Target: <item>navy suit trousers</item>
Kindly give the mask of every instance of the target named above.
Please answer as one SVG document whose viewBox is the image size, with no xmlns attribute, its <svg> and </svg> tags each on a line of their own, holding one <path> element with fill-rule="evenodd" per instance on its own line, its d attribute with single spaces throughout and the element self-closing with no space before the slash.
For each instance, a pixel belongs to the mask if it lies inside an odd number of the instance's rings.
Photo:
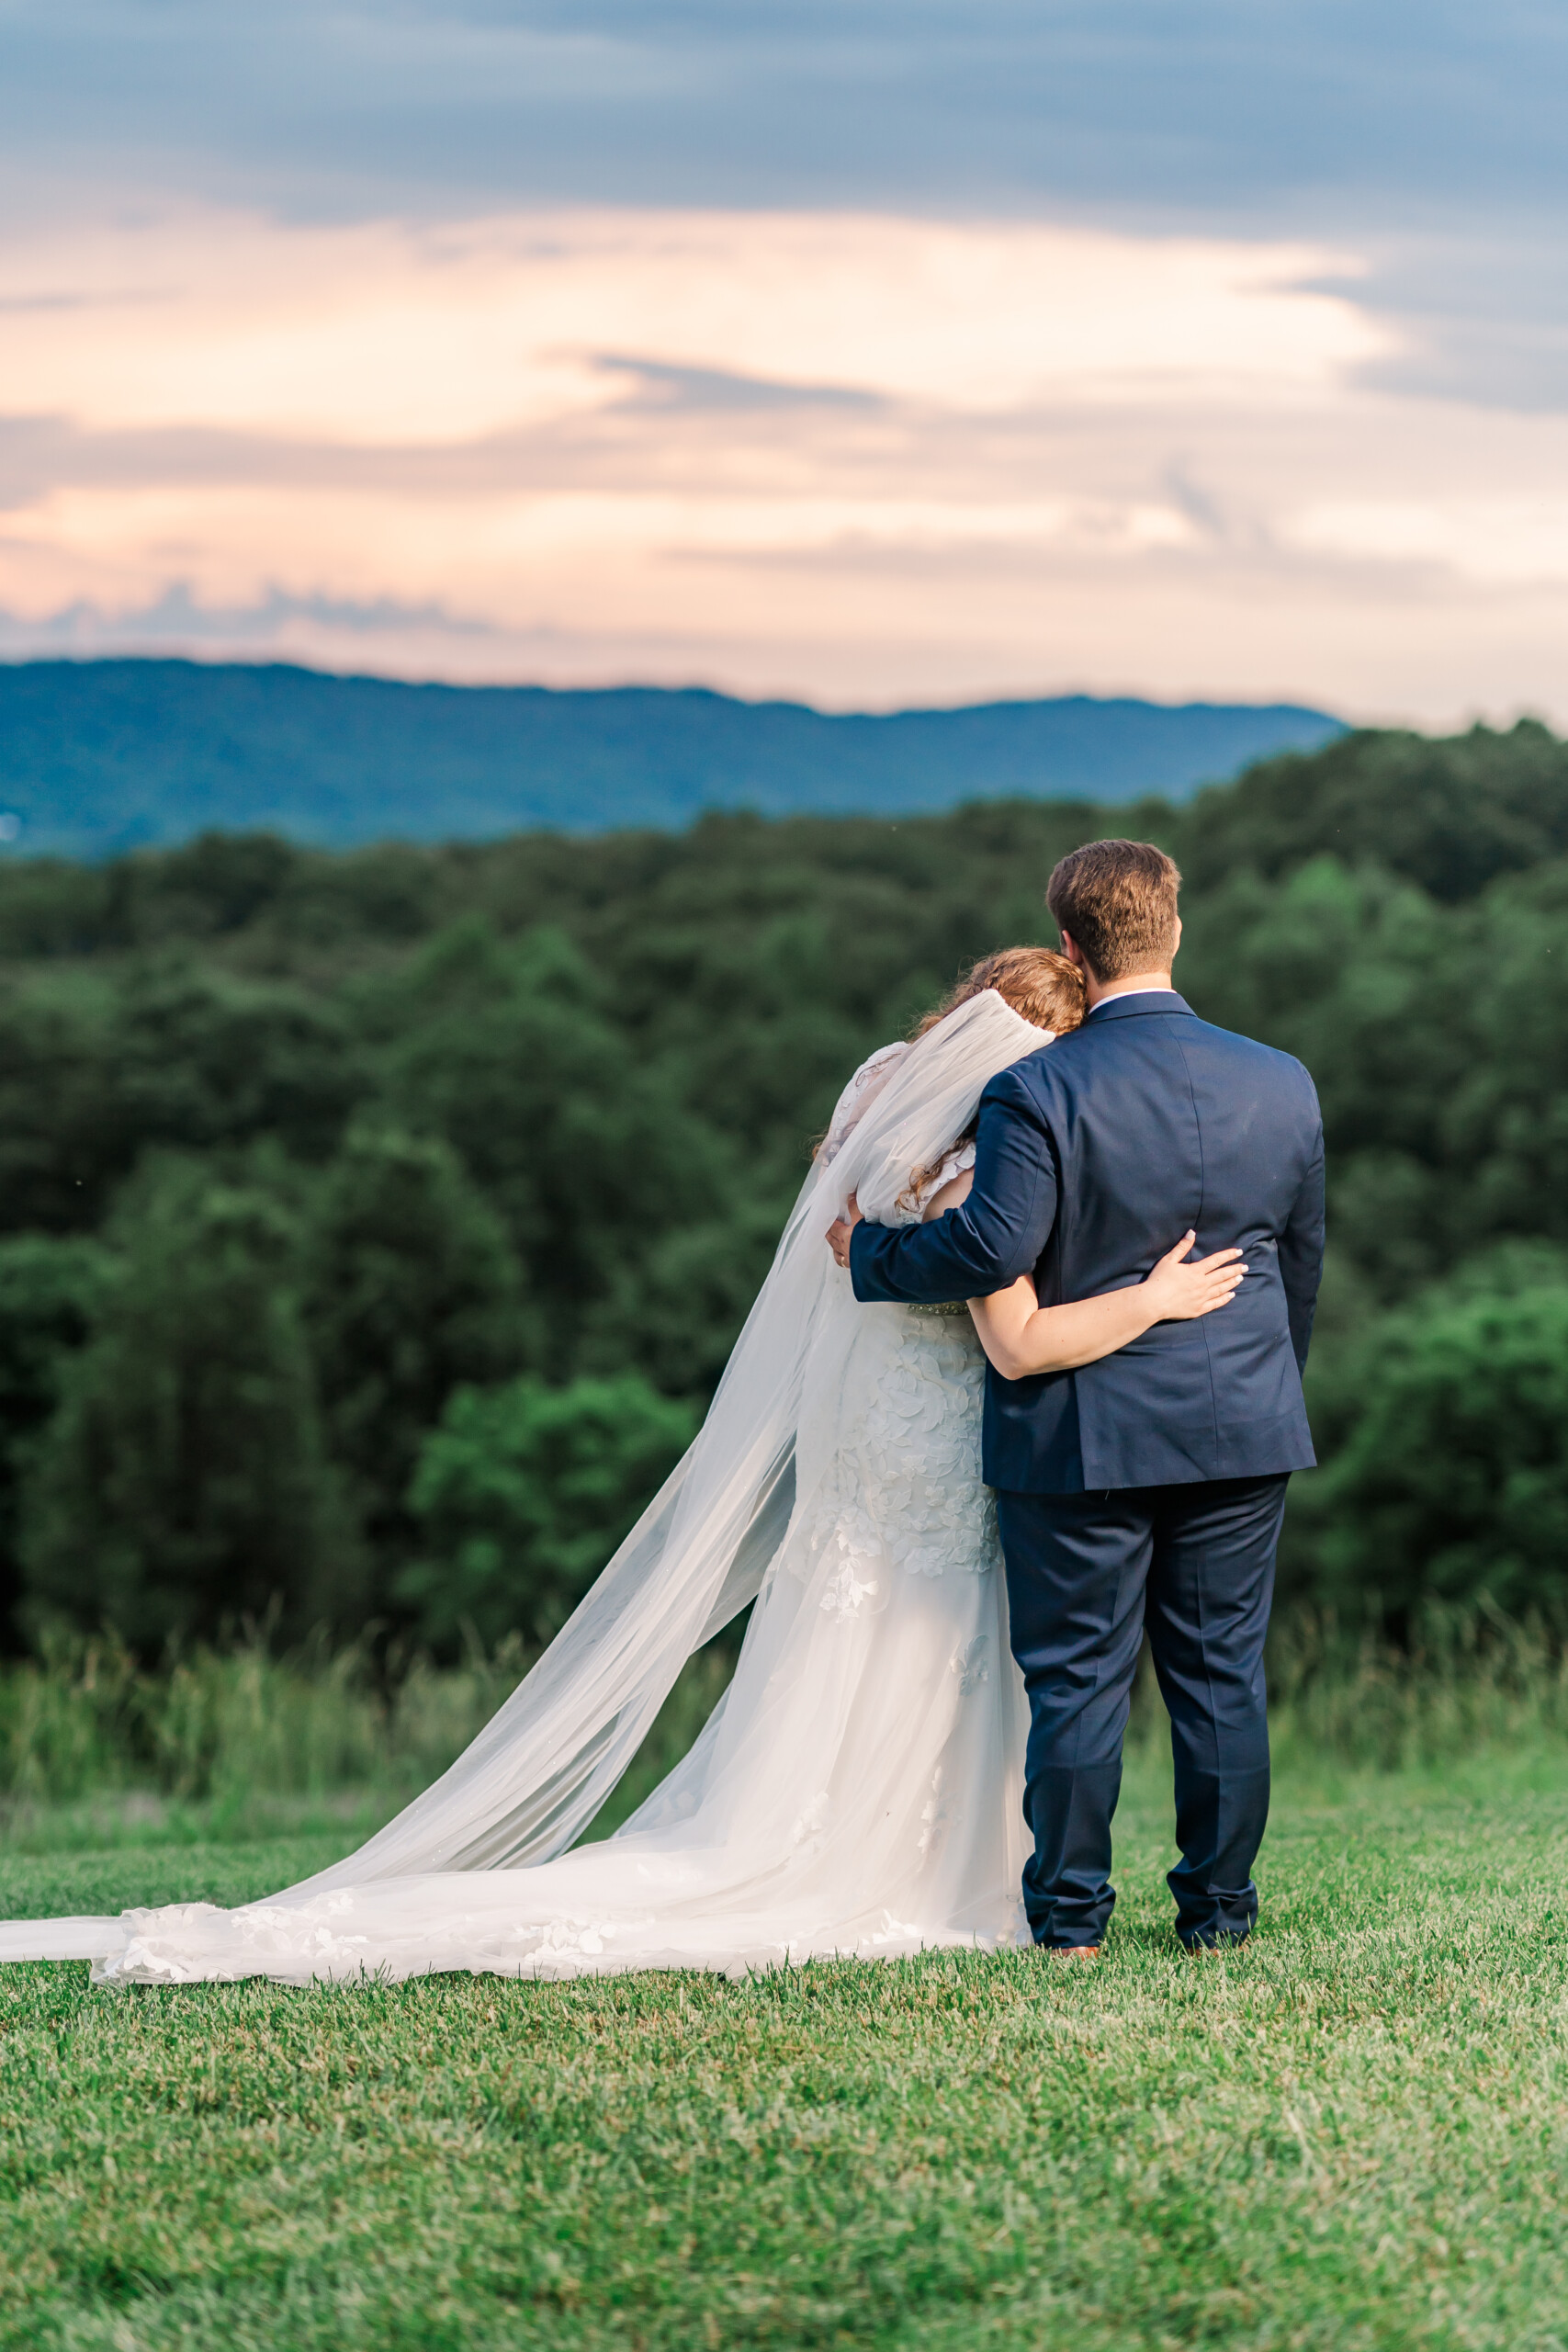
<svg viewBox="0 0 1568 2352">
<path fill-rule="evenodd" d="M 1025 1681 L 1031 1707 L 1024 1809 L 1035 1849 L 1023 1874 L 1025 1905 L 1035 1942 L 1053 1947 L 1099 1943 L 1113 1909 L 1111 1826 L 1122 1779 L 1122 1749 L 1134 1678 L 1145 1630 L 1171 1724 L 1179 1863 L 1169 1874 L 1180 1938 L 1190 1946 L 1247 1934 L 1258 1914 L 1251 1871 L 1268 1816 L 1269 1776 L 1263 1661 L 1286 1475 L 1089 1492 L 998 1494 L 1014 1654 Z"/>
</svg>

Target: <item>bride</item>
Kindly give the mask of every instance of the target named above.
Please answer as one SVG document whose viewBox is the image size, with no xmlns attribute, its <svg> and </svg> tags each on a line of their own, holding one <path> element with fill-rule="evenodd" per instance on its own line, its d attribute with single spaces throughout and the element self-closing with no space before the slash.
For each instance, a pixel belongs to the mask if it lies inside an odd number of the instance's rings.
<svg viewBox="0 0 1568 2352">
<path fill-rule="evenodd" d="M 967 1134 L 987 1080 L 1083 1018 L 1079 976 L 1051 950 L 1017 947 L 979 963 L 914 1037 L 874 1053 L 846 1087 L 701 1433 L 558 1638 L 471 1747 L 433 1787 L 346 1860 L 288 1891 L 231 1910 L 192 1903 L 119 1916 L 0 1924 L 0 1961 L 90 1958 L 97 1983 L 392 1977 L 454 1969 L 551 1978 L 673 1966 L 740 1972 L 815 1956 L 892 1957 L 932 1947 L 1028 1942 L 1020 1894 L 1025 1701 L 1009 1649 L 994 1505 L 979 1476 L 983 1347 L 1006 1377 L 1094 1361 L 1164 1317 L 1198 1316 L 1224 1303 L 1239 1276 L 1233 1251 L 1185 1265 L 1189 1234 L 1136 1289 L 1042 1311 L 1028 1280 L 966 1310 L 857 1306 L 822 1237 L 851 1199 L 885 1223 L 939 1216 L 966 1194 L 975 1151 Z M 733 1679 L 690 1753 L 612 1838 L 570 1849 L 629 1761 L 687 1657 L 751 1600 L 755 1603 Z"/>
</svg>

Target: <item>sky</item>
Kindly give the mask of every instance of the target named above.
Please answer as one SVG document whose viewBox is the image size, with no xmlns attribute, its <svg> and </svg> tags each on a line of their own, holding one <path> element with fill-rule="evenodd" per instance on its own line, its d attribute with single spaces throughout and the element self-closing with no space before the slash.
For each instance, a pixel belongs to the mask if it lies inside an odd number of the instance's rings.
<svg viewBox="0 0 1568 2352">
<path fill-rule="evenodd" d="M 500 0 L 222 11 L 180 0 L 0 0 L 0 655 L 171 650 L 457 679 L 691 683 L 870 709 L 1067 691 L 1308 703 L 1358 718 L 1445 726 L 1531 711 L 1568 726 L 1568 10 L 1256 0 L 802 0 L 528 6 Z"/>
</svg>

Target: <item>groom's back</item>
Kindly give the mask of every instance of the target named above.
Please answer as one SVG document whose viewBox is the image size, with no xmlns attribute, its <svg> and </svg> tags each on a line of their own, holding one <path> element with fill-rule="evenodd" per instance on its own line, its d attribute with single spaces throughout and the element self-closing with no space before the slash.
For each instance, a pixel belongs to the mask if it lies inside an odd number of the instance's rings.
<svg viewBox="0 0 1568 2352">
<path fill-rule="evenodd" d="M 1190 1227 L 1200 1254 L 1234 1244 L 1244 1250 L 1248 1275 L 1232 1302 L 1208 1317 L 1158 1325 L 1117 1353 L 1075 1372 L 989 1385 L 987 1434 L 987 1477 L 1012 1491 L 1062 1491 L 1255 1476 L 1307 1465 L 1314 1460 L 1300 1385 L 1322 1239 L 1322 1135 L 1315 1095 L 1306 1070 L 1290 1057 L 1200 1021 L 1176 993 L 1161 990 L 1105 998 L 1081 1029 L 1013 1068 L 987 1091 L 1040 1129 L 1057 1178 L 1057 1216 L 1035 1275 L 1043 1305 L 1080 1298 L 1138 1282 Z"/>
</svg>

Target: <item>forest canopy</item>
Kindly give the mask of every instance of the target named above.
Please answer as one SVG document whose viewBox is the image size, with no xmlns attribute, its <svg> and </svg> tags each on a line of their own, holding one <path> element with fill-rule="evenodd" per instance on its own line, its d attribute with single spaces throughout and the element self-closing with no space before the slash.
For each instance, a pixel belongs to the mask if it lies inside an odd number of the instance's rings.
<svg viewBox="0 0 1568 2352">
<path fill-rule="evenodd" d="M 286 1634 L 376 1625 L 450 1650 L 465 1632 L 547 1637 L 690 1438 L 840 1083 L 868 1049 L 905 1031 L 971 958 L 1007 942 L 1054 939 L 1043 886 L 1064 850 L 1111 831 L 1157 839 L 1185 868 L 1180 986 L 1200 1013 L 1299 1054 L 1318 1081 L 1329 1146 L 1331 1261 L 1308 1396 L 1325 1467 L 1296 1484 L 1284 1565 L 1289 1589 L 1400 1626 L 1427 1597 L 1557 1612 L 1568 1558 L 1568 746 L 1527 723 L 1442 741 L 1370 731 L 1265 763 L 1182 808 L 995 801 L 905 821 L 708 816 L 687 831 L 321 854 L 265 836 L 217 836 L 98 865 L 20 860 L 0 866 L 0 1600 L 14 1645 L 55 1620 L 113 1623 L 144 1651 L 271 1611 Z"/>
</svg>

